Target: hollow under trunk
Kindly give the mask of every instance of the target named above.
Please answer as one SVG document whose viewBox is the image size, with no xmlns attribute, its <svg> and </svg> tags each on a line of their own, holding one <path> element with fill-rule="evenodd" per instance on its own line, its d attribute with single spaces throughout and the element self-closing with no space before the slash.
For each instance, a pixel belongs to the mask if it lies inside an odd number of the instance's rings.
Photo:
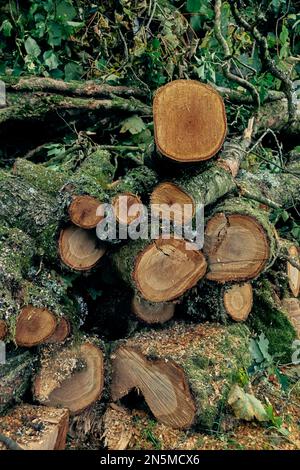
<svg viewBox="0 0 300 470">
<path fill-rule="evenodd" d="M 247 368 L 251 362 L 249 351 L 249 330 L 243 325 L 220 326 L 208 324 L 191 326 L 178 323 L 158 333 L 154 331 L 143 331 L 124 341 L 112 354 L 112 376 L 111 395 L 113 401 L 117 401 L 128 395 L 131 390 L 136 390 L 141 393 L 155 418 L 166 425 L 175 428 L 185 429 L 197 424 L 204 429 L 212 429 L 220 417 L 221 409 L 230 387 L 234 373 L 244 367 Z"/>
</svg>

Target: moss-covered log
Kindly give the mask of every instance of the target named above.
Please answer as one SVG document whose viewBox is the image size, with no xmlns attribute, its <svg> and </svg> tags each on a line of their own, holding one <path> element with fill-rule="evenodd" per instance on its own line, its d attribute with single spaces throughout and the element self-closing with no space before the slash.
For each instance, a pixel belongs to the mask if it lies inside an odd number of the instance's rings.
<svg viewBox="0 0 300 470">
<path fill-rule="evenodd" d="M 7 353 L 6 363 L 0 365 L 0 414 L 4 413 L 9 407 L 21 400 L 25 393 L 30 388 L 31 379 L 35 362 L 35 358 L 28 352 L 22 352 L 22 350 L 16 349 Z"/>
<path fill-rule="evenodd" d="M 125 97 L 141 97 L 145 96 L 145 92 L 139 88 L 134 88 L 123 86 L 113 86 L 99 83 L 95 80 L 85 81 L 84 82 L 75 80 L 67 82 L 62 80 L 58 80 L 48 77 L 21 77 L 21 78 L 10 76 L 1 76 L 0 79 L 5 81 L 6 85 L 8 91 L 31 92 L 39 92 L 56 93 L 64 95 L 94 98 L 109 98 L 118 96 Z"/>
<path fill-rule="evenodd" d="M 247 150 L 251 143 L 251 139 L 253 128 L 253 119 L 251 119 L 242 137 L 232 139 L 224 144 L 224 148 L 217 161 L 208 166 L 207 170 L 194 173 L 189 172 L 178 178 L 160 183 L 153 191 L 151 195 L 151 203 L 158 206 L 153 206 L 153 210 L 154 214 L 159 215 L 163 218 L 169 218 L 180 223 L 181 221 L 188 222 L 195 213 L 198 204 L 206 206 L 214 203 L 220 198 L 236 189 L 236 185 L 235 178 L 238 173 L 241 163 L 245 156 Z M 159 206 L 165 204 L 165 208 Z M 174 212 L 170 213 L 172 207 Z M 188 207 L 184 207 L 185 203 Z"/>
<path fill-rule="evenodd" d="M 37 246 L 45 257 L 52 260 L 57 258 L 57 239 L 58 229 L 63 215 L 62 209 L 52 197 L 35 189 L 32 185 L 18 177 L 15 176 L 4 170 L 0 170 L 0 216 L 2 221 L 13 227 L 21 229 L 35 240 Z"/>
<path fill-rule="evenodd" d="M 119 400 L 135 389 L 139 390 L 156 419 L 168 426 L 176 428 L 187 428 L 196 425 L 204 430 L 210 431 L 217 429 L 226 411 L 225 404 L 230 387 L 237 378 L 240 372 L 247 370 L 251 362 L 249 351 L 249 330 L 243 325 L 234 325 L 227 327 L 205 324 L 206 325 L 189 326 L 182 324 L 178 324 L 162 331 L 158 334 L 154 331 L 141 332 L 126 341 L 112 353 L 112 365 L 113 371 L 111 392 L 113 401 Z"/>
<path fill-rule="evenodd" d="M 168 239 L 159 238 L 153 241 L 145 240 L 138 240 L 130 243 L 122 247 L 113 254 L 113 260 L 115 265 L 123 280 L 127 283 L 146 300 L 156 302 L 164 302 L 178 298 L 186 291 L 198 282 L 204 275 L 206 271 L 206 262 L 202 252 L 191 246 L 188 246 L 185 240 L 172 237 Z"/>
<path fill-rule="evenodd" d="M 247 198 L 257 201 L 275 208 L 283 207 L 288 208 L 292 207 L 300 201 L 300 161 L 294 161 L 287 165 L 282 172 L 273 174 L 268 171 L 263 171 L 253 174 L 242 170 L 236 180 L 237 186 L 241 195 Z"/>
<path fill-rule="evenodd" d="M 205 233 L 204 253 L 207 259 L 208 265 L 207 279 L 223 283 L 230 281 L 234 281 L 238 282 L 255 278 L 277 257 L 278 240 L 274 228 L 269 221 L 268 212 L 263 211 L 255 201 L 239 198 L 230 198 L 216 207 L 212 215 L 206 224 Z"/>
<path fill-rule="evenodd" d="M 151 108 L 133 97 L 125 98 L 115 96 L 109 99 L 98 99 L 67 96 L 55 93 L 38 92 L 32 93 L 28 91 L 24 92 L 12 92 L 8 91 L 6 98 L 7 102 L 7 106 L 0 110 L 0 134 L 3 132 L 4 124 L 9 124 L 28 121 L 32 122 L 36 121 L 45 122 L 52 115 L 52 121 L 55 113 L 57 118 L 57 110 L 64 116 L 70 111 L 74 113 L 79 117 L 80 113 L 89 113 L 93 114 L 93 119 L 98 113 L 121 112 L 151 114 Z"/>
<path fill-rule="evenodd" d="M 252 311 L 247 322 L 250 328 L 259 335 L 263 332 L 269 342 L 269 352 L 275 359 L 281 363 L 290 363 L 293 351 L 292 344 L 297 337 L 297 333 L 292 321 L 286 311 L 286 308 L 279 300 L 273 285 L 266 279 L 262 278 L 255 282 L 254 287 L 254 303 Z"/>
</svg>

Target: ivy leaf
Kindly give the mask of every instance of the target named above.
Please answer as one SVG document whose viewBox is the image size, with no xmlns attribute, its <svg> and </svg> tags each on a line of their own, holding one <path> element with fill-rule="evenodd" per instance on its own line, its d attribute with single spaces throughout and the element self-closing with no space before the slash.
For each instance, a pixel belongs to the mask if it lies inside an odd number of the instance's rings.
<svg viewBox="0 0 300 470">
<path fill-rule="evenodd" d="M 255 362 L 259 364 L 263 362 L 265 359 L 268 363 L 269 362 L 273 359 L 272 358 L 268 351 L 269 345 L 269 340 L 265 337 L 264 333 L 261 333 L 258 339 L 258 340 L 251 339 L 250 343 L 250 347 L 249 347 L 251 355 Z"/>
<path fill-rule="evenodd" d="M 82 74 L 83 74 L 83 69 L 81 65 L 79 64 L 73 63 L 71 62 L 66 65 L 64 69 L 65 73 L 65 79 L 68 81 L 72 80 L 76 80 L 80 79 Z"/>
<path fill-rule="evenodd" d="M 10 21 L 6 19 L 6 20 L 3 21 L 1 27 L 0 26 L 0 31 L 2 31 L 4 36 L 6 37 L 10 37 L 11 36 L 11 32 L 13 28 L 13 27 Z"/>
<path fill-rule="evenodd" d="M 50 69 L 48 70 L 53 70 L 57 68 L 59 64 L 58 58 L 52 50 L 50 50 L 44 52 L 43 57 L 45 65 Z"/>
<path fill-rule="evenodd" d="M 29 36 L 26 40 L 24 45 L 25 47 L 25 49 L 28 55 L 33 57 L 37 59 L 41 52 L 41 50 L 39 46 L 35 40 L 31 37 Z"/>
<path fill-rule="evenodd" d="M 65 0 L 61 1 L 57 4 L 56 12 L 58 19 L 61 19 L 65 21 L 71 21 L 76 17 L 77 13 L 71 2 Z"/>
<path fill-rule="evenodd" d="M 145 124 L 142 119 L 139 116 L 135 115 L 123 121 L 122 127 L 120 131 L 120 133 L 130 132 L 133 135 L 139 134 L 141 132 L 146 128 Z"/>
<path fill-rule="evenodd" d="M 250 421 L 256 419 L 261 422 L 270 420 L 263 405 L 261 401 L 257 399 L 254 395 L 246 393 L 238 384 L 234 384 L 231 389 L 229 393 L 228 399 L 228 403 L 232 408 L 236 417 L 243 420 Z"/>
</svg>

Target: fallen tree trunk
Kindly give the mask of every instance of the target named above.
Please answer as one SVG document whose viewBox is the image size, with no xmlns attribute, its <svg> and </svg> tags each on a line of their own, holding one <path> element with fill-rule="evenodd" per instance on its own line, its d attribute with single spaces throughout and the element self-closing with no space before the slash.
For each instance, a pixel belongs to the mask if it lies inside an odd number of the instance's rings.
<svg viewBox="0 0 300 470">
<path fill-rule="evenodd" d="M 29 389 L 35 363 L 35 357 L 29 352 L 20 352 L 19 350 L 15 350 L 7 353 L 6 362 L 0 366 L 0 414 L 2 414 L 11 406 L 15 403 L 21 400 L 24 395 Z"/>
<path fill-rule="evenodd" d="M 112 256 L 113 261 L 122 278 L 126 282 L 146 300 L 153 302 L 164 302 L 175 299 L 179 297 L 199 281 L 204 275 L 206 271 L 206 262 L 202 252 L 197 250 L 184 240 L 172 237 L 168 239 L 159 238 L 153 241 L 145 240 L 139 240 L 130 243 L 122 247 L 116 252 Z"/>
<path fill-rule="evenodd" d="M 204 253 L 207 259 L 208 267 L 207 279 L 223 283 L 230 281 L 238 282 L 255 278 L 276 258 L 278 244 L 274 228 L 270 223 L 268 219 L 268 213 L 264 212 L 253 202 L 239 198 L 233 198 L 227 200 L 215 209 L 212 217 L 210 217 L 206 225 L 205 234 Z"/>
<path fill-rule="evenodd" d="M 234 372 L 250 365 L 250 358 L 248 350 L 248 331 L 246 327 L 239 325 L 224 327 L 206 324 L 194 326 L 186 326 L 182 324 L 178 324 L 170 328 L 159 332 L 149 331 L 139 333 L 122 343 L 112 354 L 112 379 L 111 394 L 113 402 L 120 400 L 133 390 L 140 391 L 152 413 L 157 420 L 170 427 L 183 429 L 188 428 L 196 424 L 205 430 L 212 430 L 220 417 L 220 406 L 224 401 L 229 390 Z"/>
<path fill-rule="evenodd" d="M 33 394 L 36 400 L 40 403 L 49 406 L 61 406 L 70 410 L 70 414 L 78 414 L 95 402 L 100 399 L 103 391 L 104 383 L 104 358 L 102 350 L 97 346 L 91 342 L 86 341 L 81 344 L 72 344 L 66 345 L 60 348 L 51 349 L 43 348 L 41 359 L 41 368 L 34 380 L 33 387 Z"/>
<path fill-rule="evenodd" d="M 66 440 L 69 424 L 69 415 L 68 410 L 27 405 L 22 405 L 15 408 L 4 417 L 0 417 L 0 442 L 9 450 L 65 450 Z"/>
</svg>

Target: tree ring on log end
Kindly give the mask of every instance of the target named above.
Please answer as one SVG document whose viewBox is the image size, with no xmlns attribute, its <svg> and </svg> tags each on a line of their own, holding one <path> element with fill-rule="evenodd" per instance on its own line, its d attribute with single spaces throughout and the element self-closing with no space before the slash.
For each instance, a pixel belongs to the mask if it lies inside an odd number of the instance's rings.
<svg viewBox="0 0 300 470">
<path fill-rule="evenodd" d="M 227 216 L 223 213 L 218 213 L 209 220 L 206 226 L 205 233 L 204 253 L 207 259 L 209 270 L 207 274 L 207 279 L 218 282 L 239 281 L 255 278 L 264 268 L 269 258 L 270 252 L 269 241 L 265 231 L 261 225 L 254 217 L 242 214 L 232 214 Z"/>
<path fill-rule="evenodd" d="M 182 368 L 173 361 L 164 359 L 150 360 L 145 356 L 136 348 L 120 346 L 113 356 L 113 371 L 111 392 L 113 401 L 118 400 L 125 396 L 133 389 L 138 389 L 142 394 L 151 411 L 157 420 L 172 428 L 185 429 L 191 427 L 195 419 L 196 409 L 185 374 Z"/>
<path fill-rule="evenodd" d="M 125 193 L 121 193 L 115 196 L 112 202 L 114 212 L 117 222 L 123 225 L 128 225 L 132 222 L 137 219 L 141 216 L 141 208 L 142 202 L 140 198 L 132 193 L 127 192 Z"/>
<path fill-rule="evenodd" d="M 88 270 L 95 266 L 104 254 L 106 250 L 97 237 L 95 232 L 91 230 L 86 230 L 74 225 L 70 225 L 61 231 L 59 241 L 59 251 L 61 259 L 66 265 L 75 270 L 81 271 Z"/>
<path fill-rule="evenodd" d="M 195 205 L 192 197 L 175 184 L 170 182 L 163 182 L 156 186 L 151 195 L 151 209 L 154 215 L 158 216 L 162 219 L 172 220 L 173 221 L 180 224 L 189 222 L 194 215 L 195 211 Z"/>
<path fill-rule="evenodd" d="M 100 398 L 103 390 L 104 382 L 104 359 L 102 351 L 96 346 L 88 342 L 81 345 L 79 349 L 73 348 L 73 355 L 74 359 L 80 359 L 84 366 L 82 370 L 77 371 L 73 371 L 72 375 L 64 380 L 60 383 L 56 383 L 55 378 L 55 374 L 59 372 L 53 369 L 50 363 L 46 369 L 42 369 L 40 373 L 36 378 L 34 384 L 34 393 L 37 399 L 47 406 L 61 407 L 68 408 L 71 414 L 78 414 L 88 407 Z M 63 361 L 65 357 L 61 351 Z M 56 365 L 60 362 L 56 359 Z"/>
<path fill-rule="evenodd" d="M 194 162 L 206 160 L 214 156 L 220 149 L 224 141 L 227 130 L 227 123 L 224 102 L 220 95 L 211 87 L 194 80 L 176 80 L 161 87 L 155 95 L 153 105 L 154 128 L 156 145 L 161 153 L 168 158 L 181 162 Z"/>
<path fill-rule="evenodd" d="M 7 333 L 7 326 L 5 321 L 4 320 L 0 320 L 0 340 L 3 340 L 5 337 Z"/>
<path fill-rule="evenodd" d="M 251 283 L 245 283 L 243 284 L 237 284 L 225 290 L 223 299 L 225 308 L 227 312 L 232 319 L 236 321 L 245 321 L 252 309 L 253 303 L 253 291 Z"/>
<path fill-rule="evenodd" d="M 75 196 L 68 209 L 70 220 L 76 225 L 82 228 L 87 229 L 91 229 L 96 227 L 99 222 L 104 218 L 97 215 L 97 210 L 101 204 L 97 199 L 88 195 L 83 195 L 81 196 Z"/>
<path fill-rule="evenodd" d="M 167 239 L 159 238 L 144 249 L 139 255 L 136 260 L 133 274 L 133 278 L 140 292 L 145 299 L 153 302 L 162 302 L 175 299 L 179 297 L 187 290 L 194 286 L 205 274 L 207 265 L 205 258 L 201 251 L 196 250 L 191 244 L 182 239 L 177 239 L 173 238 Z"/>
<path fill-rule="evenodd" d="M 54 332 L 54 333 L 44 342 L 48 344 L 51 343 L 61 343 L 65 341 L 65 340 L 69 335 L 71 330 L 69 321 L 64 318 L 61 318 L 61 319 L 58 323 Z"/>
<path fill-rule="evenodd" d="M 17 319 L 16 325 L 15 338 L 17 346 L 30 347 L 43 343 L 50 336 L 54 333 L 57 324 L 55 316 L 47 309 L 43 308 L 37 308 L 30 305 L 23 308 Z"/>
<path fill-rule="evenodd" d="M 297 268 L 293 266 L 288 262 L 287 265 L 287 271 L 289 282 L 290 289 L 292 293 L 295 297 L 298 297 L 300 290 L 300 272 Z M 298 248 L 294 245 L 293 245 L 288 248 L 289 256 L 292 258 L 298 263 L 300 263 L 300 259 L 299 252 Z"/>
<path fill-rule="evenodd" d="M 162 324 L 166 322 L 171 319 L 174 315 L 175 309 L 175 303 L 155 303 L 149 302 L 136 295 L 132 298 L 132 310 L 135 315 L 141 320 L 148 324 L 155 324 L 157 323 Z"/>
</svg>

